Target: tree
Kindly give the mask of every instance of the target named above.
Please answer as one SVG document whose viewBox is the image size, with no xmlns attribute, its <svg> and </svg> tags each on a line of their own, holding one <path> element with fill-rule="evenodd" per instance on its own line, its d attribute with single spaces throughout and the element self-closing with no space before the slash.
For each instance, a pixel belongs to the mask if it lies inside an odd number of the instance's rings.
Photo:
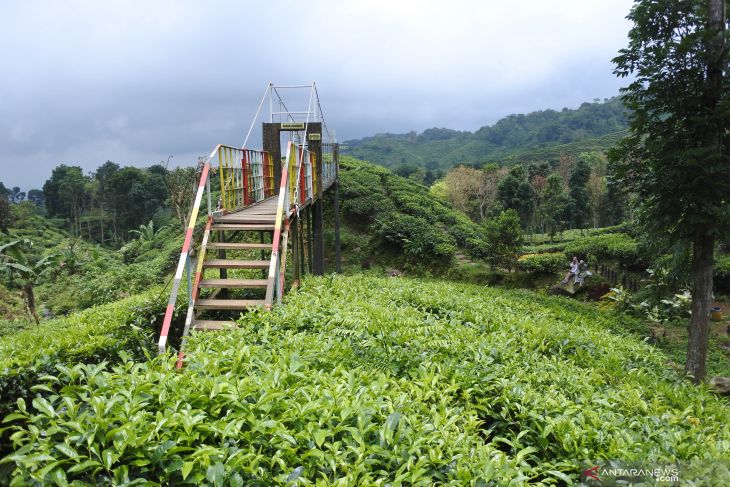
<svg viewBox="0 0 730 487">
<path fill-rule="evenodd" d="M 0 230 L 4 232 L 4 233 L 8 233 L 8 228 L 12 220 L 12 216 L 9 202 L 6 196 L 0 193 Z"/>
<path fill-rule="evenodd" d="M 0 272 L 4 271 L 14 273 L 19 275 L 23 281 L 22 290 L 22 295 L 28 312 L 33 318 L 38 325 L 39 319 L 36 309 L 34 289 L 41 277 L 50 270 L 53 256 L 49 256 L 36 260 L 29 256 L 27 252 L 32 247 L 32 243 L 28 240 L 16 240 L 7 244 L 0 246 Z"/>
<path fill-rule="evenodd" d="M 447 187 L 447 198 L 451 205 L 458 210 L 468 215 L 475 220 L 479 217 L 477 207 L 477 202 L 482 176 L 482 171 L 464 166 L 457 166 L 446 174 L 444 181 Z"/>
<path fill-rule="evenodd" d="M 485 238 L 487 245 L 488 260 L 492 266 L 501 266 L 511 271 L 515 267 L 523 245 L 523 234 L 518 213 L 514 210 L 508 209 L 495 218 L 486 221 L 484 225 L 485 231 Z"/>
<path fill-rule="evenodd" d="M 686 370 L 696 381 L 704 380 L 709 330 L 709 310 L 712 300 L 714 247 L 716 238 L 727 228 L 730 205 L 730 162 L 726 153 L 730 88 L 723 73 L 730 65 L 725 35 L 727 19 L 725 0 L 690 1 L 666 0 L 641 0 L 634 5 L 628 18 L 634 23 L 629 33 L 629 44 L 614 60 L 616 74 L 621 77 L 634 76 L 634 81 L 621 91 L 629 113 L 631 133 L 611 155 L 615 173 L 625 187 L 637 194 L 641 203 L 639 218 L 644 227 L 655 236 L 662 235 L 673 241 L 691 243 L 693 284 Z"/>
<path fill-rule="evenodd" d="M 80 236 L 80 218 L 88 196 L 85 189 L 88 178 L 83 173 L 82 169 L 77 166 L 61 165 L 53 169 L 51 177 L 44 185 L 43 191 L 49 216 L 57 216 L 67 219 L 74 235 Z"/>
<path fill-rule="evenodd" d="M 565 222 L 566 211 L 569 205 L 569 199 L 563 189 L 563 181 L 559 174 L 553 172 L 547 179 L 540 212 L 546 232 L 553 238 L 559 232 L 563 230 Z"/>
<path fill-rule="evenodd" d="M 36 205 L 40 209 L 45 208 L 45 199 L 42 190 L 36 189 L 30 189 L 27 194 L 27 199 Z"/>
<path fill-rule="evenodd" d="M 165 177 L 165 181 L 169 195 L 169 201 L 183 229 L 187 227 L 187 221 L 188 215 L 197 187 L 197 170 L 192 167 L 179 167 L 173 170 L 168 171 Z"/>
<path fill-rule="evenodd" d="M 591 165 L 591 171 L 587 186 L 587 190 L 589 199 L 592 224 L 593 228 L 597 228 L 600 226 L 604 210 L 603 210 L 606 192 L 606 165 L 604 157 L 594 152 L 596 156 Z"/>
<path fill-rule="evenodd" d="M 576 159 L 574 156 L 563 154 L 561 154 L 554 170 L 562 177 L 564 188 L 567 192 L 568 189 L 568 183 L 570 175 L 571 174 L 576 163 Z"/>
<path fill-rule="evenodd" d="M 612 174 L 607 174 L 606 181 L 605 196 L 602 211 L 601 222 L 603 226 L 610 226 L 620 224 L 626 217 L 626 196 L 622 188 L 622 183 Z"/>
<path fill-rule="evenodd" d="M 518 213 L 524 229 L 531 221 L 535 206 L 533 190 L 529 183 L 526 180 L 526 172 L 522 166 L 515 166 L 506 177 L 499 182 L 497 193 L 499 200 L 505 209 L 513 209 Z"/>
<path fill-rule="evenodd" d="M 570 215 L 572 224 L 576 228 L 585 228 L 589 219 L 589 206 L 590 200 L 587 186 L 590 178 L 591 169 L 585 158 L 580 157 L 573 168 L 568 183 L 570 198 Z"/>
<path fill-rule="evenodd" d="M 477 195 L 480 221 L 482 221 L 486 218 L 489 211 L 493 206 L 497 199 L 499 182 L 507 175 L 508 171 L 505 167 L 499 167 L 495 164 L 488 164 L 482 168 L 481 180 Z"/>
<path fill-rule="evenodd" d="M 119 171 L 120 167 L 118 164 L 107 160 L 104 164 L 99 167 L 94 174 L 97 184 L 96 190 L 98 191 L 96 199 L 99 206 L 99 217 L 101 225 L 101 243 L 103 244 L 105 240 L 104 232 L 106 213 L 110 208 L 113 197 L 112 192 L 111 180 L 115 174 Z M 116 210 L 115 208 L 110 211 L 112 220 L 112 234 L 114 243 L 117 243 L 117 219 Z"/>
<path fill-rule="evenodd" d="M 20 203 L 25 200 L 26 194 L 26 193 L 20 190 L 20 188 L 16 186 L 17 187 L 13 187 L 8 196 L 10 202 L 15 204 Z"/>
</svg>

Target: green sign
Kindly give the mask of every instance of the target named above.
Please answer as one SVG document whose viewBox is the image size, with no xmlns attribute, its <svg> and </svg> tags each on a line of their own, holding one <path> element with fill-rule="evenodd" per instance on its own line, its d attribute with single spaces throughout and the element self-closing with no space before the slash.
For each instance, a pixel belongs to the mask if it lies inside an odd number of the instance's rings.
<svg viewBox="0 0 730 487">
<path fill-rule="evenodd" d="M 308 134 L 308 140 L 312 141 L 316 141 L 321 140 L 321 134 L 315 133 L 312 133 Z"/>
</svg>

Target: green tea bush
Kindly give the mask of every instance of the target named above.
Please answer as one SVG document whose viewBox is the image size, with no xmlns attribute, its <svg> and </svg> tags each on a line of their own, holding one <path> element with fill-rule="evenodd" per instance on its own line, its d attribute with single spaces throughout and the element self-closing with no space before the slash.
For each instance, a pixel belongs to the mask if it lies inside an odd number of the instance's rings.
<svg viewBox="0 0 730 487">
<path fill-rule="evenodd" d="M 631 237 L 622 233 L 607 234 L 576 239 L 565 247 L 564 252 L 565 257 L 569 259 L 573 256 L 578 256 L 588 261 L 592 264 L 605 260 L 618 260 L 622 265 L 633 266 L 643 263 L 646 259 L 640 256 L 637 250 L 637 242 Z"/>
<path fill-rule="evenodd" d="M 340 183 L 343 213 L 347 224 L 374 237 L 374 251 L 382 244 L 387 247 L 394 248 L 404 255 L 404 260 L 412 264 L 417 261 L 430 266 L 444 267 L 449 264 L 454 253 L 460 248 L 474 258 L 483 258 L 486 253 L 483 228 L 472 221 L 465 215 L 451 208 L 446 203 L 431 195 L 426 187 L 396 175 L 384 168 L 348 157 L 343 157 L 340 166 Z"/>
<path fill-rule="evenodd" d="M 527 272 L 545 274 L 553 274 L 568 267 L 568 264 L 563 253 L 536 253 L 534 254 L 525 254 L 520 256 L 518 260 L 518 269 Z"/>
<path fill-rule="evenodd" d="M 43 396 L 19 402 L 10 420 L 21 423 L 12 429 L 15 451 L 1 461 L 13 468 L 11 485 L 48 484 L 66 485 L 141 484 L 186 485 L 560 485 L 577 483 L 581 459 L 624 459 L 639 462 L 684 462 L 721 467 L 730 457 L 730 413 L 725 402 L 679 376 L 656 349 L 625 334 L 612 316 L 573 301 L 521 292 L 434 281 L 331 276 L 304 280 L 304 286 L 271 312 L 252 312 L 241 318 L 239 330 L 218 334 L 195 334 L 189 342 L 185 368 L 176 372 L 173 357 L 160 357 L 145 363 L 61 366 L 38 382 L 35 391 Z M 720 467 L 693 480 L 711 485 L 728 485 Z M 692 482 L 690 471 L 683 471 L 683 481 Z"/>
<path fill-rule="evenodd" d="M 43 375 L 55 372 L 57 364 L 69 364 L 81 361 L 94 363 L 115 358 L 119 351 L 125 351 L 137 358 L 143 358 L 145 350 L 152 349 L 152 341 L 160 314 L 164 312 L 164 296 L 159 295 L 162 288 L 158 286 L 144 293 L 114 303 L 96 307 L 62 318 L 46 321 L 40 325 L 12 334 L 0 337 L 0 414 L 7 413 L 9 407 L 15 404 L 16 399 L 29 396 L 31 386 Z"/>
</svg>

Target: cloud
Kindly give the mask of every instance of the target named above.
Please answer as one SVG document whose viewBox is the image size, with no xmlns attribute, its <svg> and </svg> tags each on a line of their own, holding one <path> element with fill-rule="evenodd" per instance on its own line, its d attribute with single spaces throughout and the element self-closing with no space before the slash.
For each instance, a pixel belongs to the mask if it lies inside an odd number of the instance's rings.
<svg viewBox="0 0 730 487">
<path fill-rule="evenodd" d="M 89 172 L 108 159 L 123 164 L 151 165 L 173 154 L 175 163 L 190 164 L 217 143 L 241 144 L 267 82 L 308 83 L 316 79 L 329 127 L 336 127 L 340 140 L 384 132 L 403 132 L 437 126 L 473 130 L 511 113 L 578 105 L 583 101 L 615 95 L 623 82 L 613 77 L 610 60 L 625 44 L 631 0 L 583 0 L 506 2 L 486 1 L 327 1 L 299 2 L 179 1 L 45 2 L 3 2 L 0 12 L 9 21 L 0 34 L 5 75 L 0 80 L 0 164 L 3 183 L 28 188 L 41 186 L 57 163 L 79 164 Z M 291 103 L 305 109 L 306 101 L 296 100 Z"/>
</svg>

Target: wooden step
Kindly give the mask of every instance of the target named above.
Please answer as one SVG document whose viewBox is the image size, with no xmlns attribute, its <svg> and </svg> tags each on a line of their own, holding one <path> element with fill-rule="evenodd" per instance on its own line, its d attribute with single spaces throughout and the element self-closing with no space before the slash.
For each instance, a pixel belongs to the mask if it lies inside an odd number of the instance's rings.
<svg viewBox="0 0 730 487">
<path fill-rule="evenodd" d="M 240 260 L 218 259 L 213 259 L 207 260 L 203 263 L 203 268 L 213 268 L 236 269 L 268 269 L 270 265 L 270 261 L 266 260 Z"/>
<path fill-rule="evenodd" d="M 267 285 L 267 279 L 202 279 L 199 284 L 200 287 L 211 288 L 225 288 L 229 289 L 236 288 L 265 288 Z"/>
<path fill-rule="evenodd" d="M 271 250 L 273 244 L 269 243 L 247 243 L 225 242 L 211 242 L 207 244 L 207 249 L 216 249 L 239 250 L 250 250 L 254 249 L 265 250 Z"/>
<path fill-rule="evenodd" d="M 273 224 L 276 219 L 276 215 L 272 214 L 256 214 L 254 215 L 228 216 L 216 220 L 216 223 L 225 224 Z"/>
<path fill-rule="evenodd" d="M 194 320 L 194 329 L 197 330 L 210 331 L 231 330 L 237 328 L 237 324 L 232 321 L 225 321 L 203 320 Z"/>
<path fill-rule="evenodd" d="M 229 299 L 200 299 L 195 302 L 195 308 L 198 309 L 232 310 L 242 310 L 254 308 L 258 306 L 263 306 L 266 302 L 263 300 L 251 300 Z"/>
<path fill-rule="evenodd" d="M 213 224 L 210 230 L 219 231 L 229 230 L 250 231 L 262 231 L 273 232 L 275 228 L 275 224 L 272 223 L 268 224 Z"/>
</svg>

